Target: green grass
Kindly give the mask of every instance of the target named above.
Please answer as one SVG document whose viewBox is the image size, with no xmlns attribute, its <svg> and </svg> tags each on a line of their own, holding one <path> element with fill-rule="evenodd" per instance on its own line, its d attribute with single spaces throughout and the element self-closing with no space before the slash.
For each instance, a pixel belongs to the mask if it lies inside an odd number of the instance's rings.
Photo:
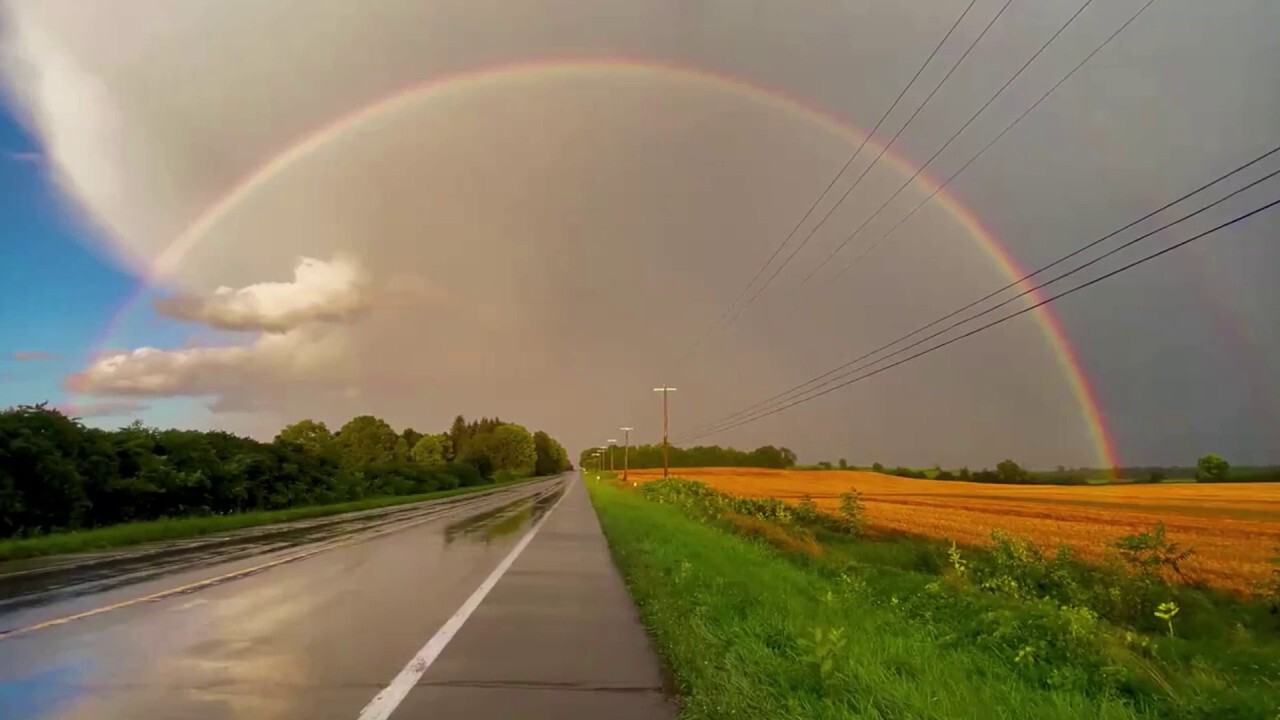
<svg viewBox="0 0 1280 720">
<path fill-rule="evenodd" d="M 248 512 L 225 515 L 162 519 L 129 523 L 87 530 L 0 541 L 0 561 L 111 549 L 149 542 L 182 539 L 264 525 L 329 516 L 356 511 L 374 509 L 459 496 L 533 480 L 539 478 L 527 478 L 508 483 L 480 485 L 414 495 L 369 498 L 336 504 L 310 506 L 280 510 Z"/>
<path fill-rule="evenodd" d="M 713 521 L 699 522 L 672 505 L 658 504 L 608 483 L 587 482 L 611 548 L 684 700 L 684 718 L 1276 718 L 1280 661 L 1274 637 L 1260 638 L 1244 628 L 1215 634 L 1207 627 L 1196 640 L 1168 639 L 1116 629 L 1088 612 L 1042 600 L 1019 601 L 955 585 L 945 551 L 907 539 L 879 542 L 820 536 L 825 554 L 817 560 L 735 535 Z M 1178 630 L 1190 632 L 1196 613 L 1207 608 L 1183 607 Z"/>
</svg>

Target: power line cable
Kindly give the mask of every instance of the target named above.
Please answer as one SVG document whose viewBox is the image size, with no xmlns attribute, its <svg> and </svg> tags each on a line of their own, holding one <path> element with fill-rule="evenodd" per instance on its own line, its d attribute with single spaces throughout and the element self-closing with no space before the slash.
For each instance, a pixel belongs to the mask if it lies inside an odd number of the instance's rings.
<svg viewBox="0 0 1280 720">
<path fill-rule="evenodd" d="M 781 272 L 807 244 L 816 231 L 849 196 L 918 115 L 958 68 L 1011 4 L 1013 0 L 1007 0 L 1000 10 L 988 23 L 980 34 L 973 40 L 960 57 L 907 120 L 895 133 L 888 143 L 882 145 L 880 152 L 828 211 L 819 222 L 791 252 L 769 277 L 749 298 L 727 322 L 726 326 L 733 324 L 773 282 Z"/>
<path fill-rule="evenodd" d="M 900 220 L 876 241 L 833 276 L 833 281 L 850 269 L 883 243 L 892 233 L 946 187 L 976 160 L 1046 99 L 1144 12 L 1156 0 L 1147 0 L 1137 11 L 1098 46 L 1016 118 L 972 157 L 942 183 L 909 213 Z"/>
<path fill-rule="evenodd" d="M 1031 287 L 987 309 L 958 321 L 932 334 L 899 349 L 890 354 L 851 370 L 806 390 L 802 394 L 827 386 L 843 378 L 903 353 L 942 335 L 960 326 L 991 313 L 1020 298 L 1031 295 L 1048 286 L 1095 264 L 1108 257 L 1164 230 L 1186 221 L 1275 176 L 1280 174 L 1279 168 L 1235 190 L 1221 198 L 1164 225 L 1137 237 L 1073 269 L 1060 274 L 1036 286 Z M 858 361 L 853 361 L 821 377 L 825 377 L 850 366 Z M 722 423 L 714 423 L 713 427 Z"/>
<path fill-rule="evenodd" d="M 1094 0 L 1087 0 L 1038 48 L 1011 77 L 972 114 L 970 118 L 958 129 L 891 195 L 842 242 L 833 249 L 802 281 L 803 286 L 846 246 L 895 199 L 920 176 L 931 163 L 944 151 L 1048 48 L 1083 12 Z"/>
<path fill-rule="evenodd" d="M 825 373 L 703 427 L 703 429 L 731 421 L 737 417 L 751 413 L 759 408 L 773 404 L 779 399 L 796 393 L 813 384 L 865 360 L 988 300 L 1076 256 L 1081 254 L 1225 180 L 1280 152 L 1280 145 L 1265 153 L 1176 198 L 1132 221 L 1034 270 L 1011 282 L 892 341 L 870 351 Z"/>
<path fill-rule="evenodd" d="M 724 321 L 729 316 L 812 214 L 822 200 L 859 155 L 867 143 L 875 134 L 944 45 L 974 6 L 977 0 L 971 0 L 969 4 L 953 23 L 893 102 L 883 114 L 869 133 L 865 135 L 855 151 L 832 178 L 791 230 L 746 285 L 739 294 L 707 331 L 699 335 L 693 344 L 677 362 L 676 367 L 682 365 L 706 337 L 716 332 Z"/>
<path fill-rule="evenodd" d="M 1027 307 L 983 325 L 958 336 L 882 367 L 845 381 L 839 384 L 764 413 L 743 419 L 733 424 L 699 436 L 680 441 L 681 444 L 747 424 L 825 395 L 893 368 L 962 340 L 1086 288 L 1196 241 L 1280 204 L 1280 198 L 1175 244 L 1138 259 L 1100 276 L 1037 302 Z"/>
</svg>

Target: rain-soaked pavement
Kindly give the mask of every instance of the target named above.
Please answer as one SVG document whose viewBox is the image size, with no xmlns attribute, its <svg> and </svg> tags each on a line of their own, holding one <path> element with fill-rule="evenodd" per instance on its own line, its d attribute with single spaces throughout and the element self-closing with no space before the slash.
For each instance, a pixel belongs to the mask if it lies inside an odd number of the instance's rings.
<svg viewBox="0 0 1280 720">
<path fill-rule="evenodd" d="M 394 713 L 394 717 L 574 717 L 669 718 L 656 663 L 615 570 L 583 487 L 566 494 L 572 475 L 481 494 L 133 550 L 0 567 L 0 717 L 6 720 L 131 718 L 336 718 L 353 719 L 403 668 L 552 507 L 558 508 L 448 647 Z"/>
</svg>

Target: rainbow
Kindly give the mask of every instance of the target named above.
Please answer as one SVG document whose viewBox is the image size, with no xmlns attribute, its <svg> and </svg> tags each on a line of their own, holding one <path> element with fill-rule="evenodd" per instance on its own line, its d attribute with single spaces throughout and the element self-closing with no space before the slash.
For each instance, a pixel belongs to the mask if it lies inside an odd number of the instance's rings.
<svg viewBox="0 0 1280 720">
<path fill-rule="evenodd" d="M 94 347 L 104 347 L 125 315 L 151 285 L 176 270 L 190 250 L 246 198 L 319 149 L 341 138 L 346 132 L 376 118 L 409 109 L 448 93 L 488 88 L 512 81 L 583 75 L 635 73 L 709 85 L 722 92 L 727 92 L 807 118 L 834 134 L 861 142 L 866 133 L 825 111 L 781 92 L 706 70 L 639 60 L 598 59 L 559 59 L 485 67 L 436 78 L 403 88 L 315 129 L 244 176 L 202 212 L 157 256 L 139 284 L 110 322 L 102 342 Z M 1099 462 L 1106 468 L 1120 467 L 1114 447 L 1095 392 L 1058 318 L 1046 304 L 1034 313 L 1079 405 Z M 1002 273 L 1013 281 L 1027 273 L 987 227 L 952 194 L 944 189 L 933 198 L 963 226 Z M 906 159 L 891 152 L 881 158 L 908 176 L 916 169 Z M 916 180 L 929 194 L 938 189 L 938 183 L 922 173 Z M 1031 302 L 1042 300 L 1040 292 L 1029 293 Z M 878 151 L 880 147 L 868 142 L 869 150 Z"/>
</svg>

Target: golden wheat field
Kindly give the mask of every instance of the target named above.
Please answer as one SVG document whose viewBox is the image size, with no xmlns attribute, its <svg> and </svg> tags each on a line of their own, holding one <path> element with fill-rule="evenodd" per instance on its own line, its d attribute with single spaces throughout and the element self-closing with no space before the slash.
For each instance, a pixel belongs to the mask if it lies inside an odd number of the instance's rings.
<svg viewBox="0 0 1280 720">
<path fill-rule="evenodd" d="M 1101 560 L 1109 543 L 1122 536 L 1151 528 L 1157 521 L 1165 524 L 1170 540 L 1195 549 L 1195 555 L 1183 566 L 1189 578 L 1221 588 L 1245 593 L 1271 572 L 1270 558 L 1280 555 L 1280 483 L 1073 486 L 1015 486 L 911 479 L 859 471 L 811 471 L 738 468 L 680 469 L 671 474 L 703 482 L 724 492 L 796 502 L 807 494 L 822 508 L 836 509 L 840 494 L 854 488 L 861 492 L 872 531 L 898 532 L 952 540 L 965 545 L 983 544 L 995 528 L 1033 541 L 1049 550 L 1066 543 L 1088 559 Z M 630 471 L 633 481 L 661 478 L 661 470 Z"/>
</svg>

